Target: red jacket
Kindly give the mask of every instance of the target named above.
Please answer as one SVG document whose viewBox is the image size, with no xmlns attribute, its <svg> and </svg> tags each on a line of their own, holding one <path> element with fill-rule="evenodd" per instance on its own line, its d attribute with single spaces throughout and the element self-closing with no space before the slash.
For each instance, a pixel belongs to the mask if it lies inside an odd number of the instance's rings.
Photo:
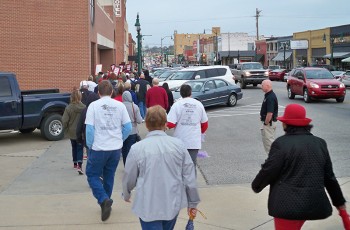
<svg viewBox="0 0 350 230">
<path fill-rule="evenodd" d="M 146 106 L 147 108 L 151 107 L 155 105 L 159 105 L 166 109 L 168 108 L 168 97 L 166 91 L 163 87 L 155 86 L 154 86 L 148 90 L 146 94 Z"/>
</svg>

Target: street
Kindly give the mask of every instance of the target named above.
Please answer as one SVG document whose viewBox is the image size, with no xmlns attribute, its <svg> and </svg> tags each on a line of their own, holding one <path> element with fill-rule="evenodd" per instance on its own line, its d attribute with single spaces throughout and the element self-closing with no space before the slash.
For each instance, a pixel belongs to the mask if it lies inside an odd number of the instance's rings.
<svg viewBox="0 0 350 230">
<path fill-rule="evenodd" d="M 250 183 L 257 173 L 261 165 L 267 156 L 263 148 L 260 131 L 260 123 L 259 118 L 260 108 L 264 95 L 259 84 L 257 87 L 249 86 L 243 90 L 243 99 L 238 101 L 237 105 L 232 108 L 221 106 L 208 108 L 207 112 L 209 119 L 209 127 L 206 137 L 206 141 L 202 147 L 206 151 L 210 157 L 198 160 L 199 167 L 207 183 L 210 185 Z M 337 103 L 334 99 L 320 100 L 314 101 L 309 104 L 304 103 L 302 97 L 298 96 L 293 100 L 287 99 L 286 82 L 273 82 L 273 89 L 276 94 L 279 101 L 279 114 L 283 115 L 284 109 L 287 104 L 293 103 L 297 103 L 305 106 L 307 113 L 307 117 L 311 118 L 314 126 L 312 133 L 326 140 L 333 163 L 334 170 L 337 177 L 345 177 L 350 176 L 350 169 L 349 144 L 346 138 L 349 136 L 350 98 L 347 94 L 344 103 Z M 278 121 L 277 126 L 276 137 L 283 135 L 282 125 Z M 347 93 L 349 94 L 350 90 L 348 88 Z"/>
<path fill-rule="evenodd" d="M 1 169 L 0 186 L 0 229 L 46 230 L 57 229 L 82 229 L 87 230 L 98 229 L 140 229 L 138 219 L 131 211 L 131 205 L 120 200 L 121 184 L 121 178 L 123 174 L 123 166 L 120 161 L 116 175 L 114 192 L 112 196 L 115 202 L 110 219 L 105 224 L 100 221 L 100 209 L 91 193 L 86 180 L 86 176 L 79 176 L 72 166 L 70 143 L 68 139 L 55 142 L 45 141 L 37 129 L 33 134 L 25 135 L 15 132 L 0 132 L 0 165 Z M 250 188 L 250 184 L 266 157 L 263 148 L 260 135 L 259 113 L 263 94 L 259 86 L 245 88 L 243 99 L 233 108 L 222 106 L 207 108 L 209 119 L 209 128 L 202 150 L 208 152 L 209 158 L 198 159 L 199 174 L 197 180 L 202 202 L 198 208 L 205 213 L 208 219 L 198 217 L 195 222 L 196 229 L 207 230 L 240 229 L 244 230 L 248 229 L 269 230 L 273 228 L 272 217 L 268 215 L 266 206 L 268 193 L 268 189 L 264 189 L 260 194 L 254 194 Z M 324 100 L 305 105 L 301 97 L 291 100 L 286 97 L 285 82 L 273 82 L 273 86 L 279 100 L 281 116 L 285 106 L 289 103 L 299 103 L 306 106 L 308 117 L 312 118 L 315 126 L 313 133 L 323 138 L 327 141 L 333 163 L 334 170 L 347 200 L 349 199 L 350 189 L 349 185 L 350 175 L 347 137 L 350 111 L 350 101 L 348 97 L 341 105 L 333 100 Z M 315 229 L 340 229 L 341 223 L 335 209 L 331 218 L 318 221 L 308 221 L 302 229 L 308 230 Z M 181 210 L 175 229 L 184 229 L 188 218 L 185 210 Z M 144 124 L 139 126 L 142 138 L 146 135 Z M 278 125 L 277 136 L 284 134 L 280 125 Z"/>
</svg>

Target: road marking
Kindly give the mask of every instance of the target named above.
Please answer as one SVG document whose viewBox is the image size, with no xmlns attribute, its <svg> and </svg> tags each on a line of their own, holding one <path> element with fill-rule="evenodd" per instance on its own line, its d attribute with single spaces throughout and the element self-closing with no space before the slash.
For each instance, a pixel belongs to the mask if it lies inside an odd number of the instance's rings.
<svg viewBox="0 0 350 230">
<path fill-rule="evenodd" d="M 224 109 L 210 112 L 207 113 L 208 117 L 211 118 L 229 117 L 234 116 L 254 115 L 260 115 L 261 103 L 256 103 L 254 104 L 246 105 L 242 106 Z M 279 105 L 279 113 L 283 113 L 285 106 L 283 106 Z"/>
</svg>

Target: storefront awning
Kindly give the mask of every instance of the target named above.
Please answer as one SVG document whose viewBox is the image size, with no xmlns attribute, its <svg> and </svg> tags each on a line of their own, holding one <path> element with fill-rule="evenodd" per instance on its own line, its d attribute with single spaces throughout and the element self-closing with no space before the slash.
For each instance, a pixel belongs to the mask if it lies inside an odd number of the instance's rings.
<svg viewBox="0 0 350 230">
<path fill-rule="evenodd" d="M 346 58 L 340 61 L 343 62 L 350 62 L 350 57 L 349 57 L 347 58 Z"/>
<path fill-rule="evenodd" d="M 284 52 L 280 52 L 271 60 L 276 61 L 283 61 L 289 59 L 292 53 L 291 51 L 287 51 L 286 50 L 285 55 L 284 57 Z M 284 58 L 285 56 L 285 60 Z"/>
<path fill-rule="evenodd" d="M 333 58 L 345 58 L 350 57 L 350 53 L 348 52 L 333 52 Z M 323 58 L 331 59 L 329 58 L 331 58 L 331 54 L 326 54 L 328 55 L 324 55 Z"/>
</svg>

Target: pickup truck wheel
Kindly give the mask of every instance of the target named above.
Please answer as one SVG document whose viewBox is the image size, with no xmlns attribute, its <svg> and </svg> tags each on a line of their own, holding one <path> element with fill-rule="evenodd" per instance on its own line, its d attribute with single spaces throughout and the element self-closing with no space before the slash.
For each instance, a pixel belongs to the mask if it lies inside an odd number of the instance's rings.
<svg viewBox="0 0 350 230">
<path fill-rule="evenodd" d="M 290 86 L 287 87 L 288 95 L 289 100 L 290 99 L 294 99 L 295 97 L 295 95 L 292 91 L 290 87 Z"/>
<path fill-rule="evenodd" d="M 338 103 L 342 103 L 343 102 L 345 97 L 340 97 L 342 98 L 336 98 L 336 100 Z"/>
<path fill-rule="evenodd" d="M 304 102 L 306 103 L 310 103 L 311 101 L 311 99 L 308 93 L 308 91 L 305 87 L 303 97 L 304 98 Z"/>
<path fill-rule="evenodd" d="M 62 116 L 59 114 L 52 114 L 50 115 L 49 115 L 45 118 L 44 119 L 41 124 L 41 135 L 48 140 L 53 141 L 57 141 L 63 139 L 64 135 L 63 128 L 62 120 Z"/>
<path fill-rule="evenodd" d="M 240 82 L 241 88 L 244 89 L 246 88 L 246 84 L 243 78 L 242 78 Z"/>
<path fill-rule="evenodd" d="M 228 99 L 227 105 L 230 107 L 232 107 L 236 105 L 237 103 L 237 98 L 235 94 L 231 94 Z"/>
<path fill-rule="evenodd" d="M 33 132 L 36 128 L 29 128 L 27 129 L 19 129 L 19 131 L 23 134 L 28 134 Z"/>
</svg>

